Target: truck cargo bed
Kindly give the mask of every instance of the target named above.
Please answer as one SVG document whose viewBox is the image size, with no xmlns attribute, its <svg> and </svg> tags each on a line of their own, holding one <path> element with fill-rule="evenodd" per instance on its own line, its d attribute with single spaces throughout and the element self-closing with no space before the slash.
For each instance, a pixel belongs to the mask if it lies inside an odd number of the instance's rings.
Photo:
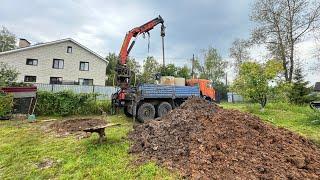
<svg viewBox="0 0 320 180">
<path fill-rule="evenodd" d="M 179 98 L 187 98 L 191 96 L 200 96 L 200 91 L 198 87 L 184 86 L 169 86 L 165 85 L 147 84 L 143 84 L 138 87 L 138 91 L 140 91 L 142 99 L 143 98 L 153 98 L 151 99 L 160 98 L 170 98 L 174 99 Z"/>
</svg>

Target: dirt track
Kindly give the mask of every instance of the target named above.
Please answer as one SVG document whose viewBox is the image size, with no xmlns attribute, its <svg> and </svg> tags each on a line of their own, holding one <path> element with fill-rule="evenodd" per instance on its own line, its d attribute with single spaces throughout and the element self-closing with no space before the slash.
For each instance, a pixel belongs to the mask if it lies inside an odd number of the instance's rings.
<svg viewBox="0 0 320 180">
<path fill-rule="evenodd" d="M 306 139 L 296 134 L 284 129 L 275 127 L 263 122 L 257 117 L 250 114 L 241 112 L 234 110 L 225 110 L 210 104 L 201 99 L 194 98 L 189 100 L 180 107 L 172 111 L 167 115 L 158 121 L 147 121 L 146 123 L 136 126 L 129 136 L 134 142 L 129 152 L 138 154 L 139 160 L 144 161 L 153 160 L 170 169 L 176 169 L 185 177 L 195 179 L 297 179 L 320 179 L 320 150 L 312 143 Z"/>
</svg>

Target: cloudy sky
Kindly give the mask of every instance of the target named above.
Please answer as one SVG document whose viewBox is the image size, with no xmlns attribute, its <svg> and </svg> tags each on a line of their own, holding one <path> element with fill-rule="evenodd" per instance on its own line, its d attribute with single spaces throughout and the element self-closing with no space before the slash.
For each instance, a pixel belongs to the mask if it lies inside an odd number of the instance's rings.
<svg viewBox="0 0 320 180">
<path fill-rule="evenodd" d="M 159 1 L 143 0 L 69 0 L 31 0 L 27 1 L 11 0 L 1 0 L 0 13 L 0 25 L 5 26 L 18 37 L 26 38 L 33 43 L 51 41 L 70 37 L 100 54 L 105 57 L 109 52 L 114 52 L 118 54 L 125 34 L 129 30 L 161 15 L 165 21 L 166 28 L 165 47 L 166 59 L 167 63 L 174 63 L 178 65 L 191 64 L 187 59 L 192 57 L 193 52 L 196 56 L 201 56 L 202 50 L 210 46 L 217 48 L 224 58 L 228 59 L 228 50 L 232 42 L 236 38 L 248 38 L 253 25 L 249 18 L 250 13 L 253 0 L 199 0 L 181 1 L 163 0 Z M 148 41 L 141 36 L 132 51 L 131 55 L 141 62 L 147 55 L 152 55 L 161 61 L 161 48 L 160 25 L 150 32 L 150 44 L 151 48 L 149 54 L 147 49 Z M 314 40 L 308 40 L 301 47 L 301 58 L 311 58 L 314 51 Z M 254 58 L 263 59 L 265 55 L 261 48 L 255 48 L 252 50 Z M 314 75 L 308 75 L 308 79 L 313 82 L 319 77 Z M 307 71 L 306 73 L 311 74 L 311 72 Z"/>
</svg>

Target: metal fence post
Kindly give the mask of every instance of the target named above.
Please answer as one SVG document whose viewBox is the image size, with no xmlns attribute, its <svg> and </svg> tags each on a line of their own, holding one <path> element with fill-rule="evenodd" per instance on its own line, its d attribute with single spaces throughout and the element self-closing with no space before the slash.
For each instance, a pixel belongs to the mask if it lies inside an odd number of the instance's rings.
<svg viewBox="0 0 320 180">
<path fill-rule="evenodd" d="M 94 93 L 95 93 L 95 85 L 93 85 L 92 90 L 93 95 L 94 94 L 95 102 L 97 101 L 97 97 Z"/>
</svg>

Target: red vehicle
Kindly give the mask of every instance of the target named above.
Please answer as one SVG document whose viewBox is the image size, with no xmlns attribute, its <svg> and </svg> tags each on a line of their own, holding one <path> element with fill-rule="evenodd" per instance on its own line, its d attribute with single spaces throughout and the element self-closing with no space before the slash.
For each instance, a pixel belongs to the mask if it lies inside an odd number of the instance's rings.
<svg viewBox="0 0 320 180">
<path fill-rule="evenodd" d="M 200 90 L 200 95 L 205 99 L 211 101 L 219 101 L 217 95 L 216 91 L 212 86 L 212 82 L 211 80 L 201 79 L 190 79 L 186 81 L 187 86 L 198 86 Z"/>
</svg>

